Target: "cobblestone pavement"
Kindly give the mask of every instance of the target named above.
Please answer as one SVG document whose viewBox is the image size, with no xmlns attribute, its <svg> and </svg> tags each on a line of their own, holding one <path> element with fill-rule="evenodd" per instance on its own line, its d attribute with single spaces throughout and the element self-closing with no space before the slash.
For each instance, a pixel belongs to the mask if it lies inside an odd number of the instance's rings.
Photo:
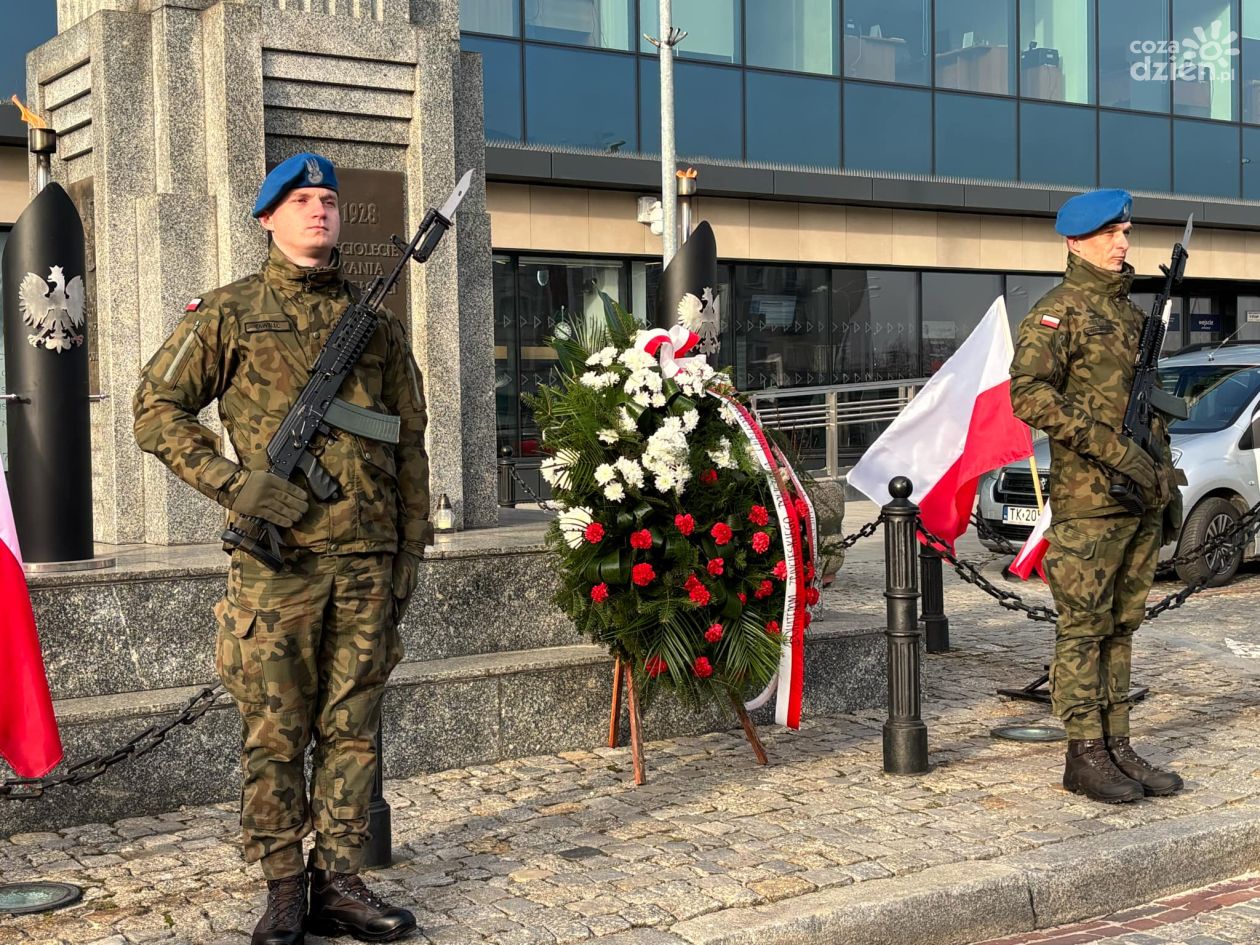
<svg viewBox="0 0 1260 945">
<path fill-rule="evenodd" d="M 1255 613 L 1260 603 L 1260 580 L 1253 571 L 1229 588 L 1208 592 L 1141 629 L 1135 649 L 1135 681 L 1152 687 L 1152 695 L 1134 711 L 1135 745 L 1183 774 L 1189 788 L 1178 796 L 1117 807 L 1097 806 L 1058 787 L 1064 745 L 999 741 L 988 734 L 999 723 L 1047 721 L 1043 706 L 996 697 L 996 687 L 1022 684 L 1038 675 L 1049 654 L 1052 628 L 1008 612 L 946 572 L 953 651 L 924 658 L 924 705 L 933 769 L 922 777 L 895 777 L 881 773 L 881 711 L 807 719 L 799 732 L 763 731 L 771 765 L 759 769 L 738 730 L 646 744 L 649 784 L 632 787 L 628 750 L 599 748 L 441 772 L 386 784 L 393 813 L 396 864 L 372 879 L 382 895 L 413 904 L 428 942 L 564 945 L 635 930 L 617 942 L 661 942 L 663 930 L 681 936 L 695 917 L 863 884 L 948 864 L 986 861 L 1104 834 L 1120 841 L 1125 830 L 1260 803 L 1260 704 Z M 200 945 L 244 945 L 261 906 L 262 882 L 238 857 L 236 810 L 222 805 L 0 840 L 0 875 L 7 881 L 41 878 L 84 885 L 85 901 L 72 909 L 0 922 L 0 944 L 99 945 L 167 941 Z M 824 601 L 834 620 L 860 627 L 883 626 L 881 536 L 857 546 Z M 999 580 L 995 557 L 964 541 L 959 550 Z M 1046 589 L 1030 583 L 1029 596 L 1048 602 Z M 853 527 L 863 521 L 860 505 L 848 518 Z"/>
<path fill-rule="evenodd" d="M 1097 919 L 1029 934 L 989 940 L 978 945 L 1252 945 L 1260 940 L 1260 875 L 1250 874 L 1187 893 L 1162 899 Z"/>
</svg>

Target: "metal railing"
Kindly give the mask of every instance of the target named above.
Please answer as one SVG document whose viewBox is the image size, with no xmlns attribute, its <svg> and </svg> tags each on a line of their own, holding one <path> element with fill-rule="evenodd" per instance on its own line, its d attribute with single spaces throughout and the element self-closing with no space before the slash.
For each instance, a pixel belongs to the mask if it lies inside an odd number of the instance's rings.
<svg viewBox="0 0 1260 945">
<path fill-rule="evenodd" d="M 822 459 L 820 478 L 837 479 L 844 468 L 853 464 L 865 449 L 901 411 L 925 384 L 928 377 L 832 385 L 763 390 L 751 393 L 749 398 L 763 425 L 798 435 L 820 430 L 824 433 L 821 454 L 814 448 L 814 460 Z M 802 456 L 809 460 L 810 448 L 802 448 Z"/>
</svg>

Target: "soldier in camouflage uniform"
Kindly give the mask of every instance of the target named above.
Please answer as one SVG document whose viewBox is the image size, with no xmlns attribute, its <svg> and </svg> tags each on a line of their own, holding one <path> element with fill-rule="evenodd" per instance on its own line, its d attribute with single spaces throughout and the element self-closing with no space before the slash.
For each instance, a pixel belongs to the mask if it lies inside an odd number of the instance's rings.
<svg viewBox="0 0 1260 945">
<path fill-rule="evenodd" d="M 1107 190 L 1080 195 L 1063 204 L 1055 229 L 1067 238 L 1068 258 L 1064 280 L 1035 305 L 1020 326 L 1012 367 L 1011 397 L 1015 415 L 1049 435 L 1051 444 L 1049 549 L 1043 562 L 1059 615 L 1050 678 L 1053 709 L 1064 723 L 1069 741 L 1063 787 L 1102 802 L 1117 803 L 1176 792 L 1183 784 L 1175 773 L 1158 770 L 1137 755 L 1129 743 L 1129 701 L 1132 636 L 1142 621 L 1160 546 L 1174 539 L 1181 524 L 1181 500 L 1171 460 L 1164 416 L 1155 415 L 1160 455 L 1153 457 L 1120 432 L 1132 382 L 1144 314 L 1128 297 L 1134 271 L 1126 262 L 1132 197 L 1123 190 Z M 1109 496 L 1110 479 L 1117 472 L 1135 482 L 1147 510 L 1134 516 Z"/>
<path fill-rule="evenodd" d="M 326 503 L 313 500 L 304 481 L 290 483 L 268 472 L 265 446 L 302 391 L 319 352 L 353 293 L 340 271 L 336 245 L 340 226 L 336 174 L 326 157 L 302 153 L 276 166 L 261 188 L 254 214 L 272 238 L 262 270 L 188 304 L 185 317 L 144 368 L 134 404 L 137 442 L 189 484 L 231 511 L 271 521 L 281 529 L 286 561 L 278 574 L 239 549 L 232 554 L 226 594 L 217 604 L 216 667 L 243 718 L 242 827 L 246 860 L 259 861 L 268 883 L 268 906 L 253 935 L 253 945 L 292 945 L 304 941 L 304 926 L 322 934 L 349 933 L 368 941 L 392 941 L 416 928 L 413 914 L 376 899 L 357 876 L 363 863 L 383 688 L 402 651 L 396 623 L 417 583 L 419 562 L 432 538 L 425 448 L 426 407 L 421 380 L 400 321 L 387 312 L 340 392 L 342 427 L 317 440 L 312 452 L 340 486 L 340 496 Z M 198 412 L 215 399 L 239 463 L 223 456 L 218 436 L 197 421 Z M 314 741 L 310 791 L 304 773 L 306 749 Z M 316 832 L 308 869 L 302 839 Z"/>
</svg>

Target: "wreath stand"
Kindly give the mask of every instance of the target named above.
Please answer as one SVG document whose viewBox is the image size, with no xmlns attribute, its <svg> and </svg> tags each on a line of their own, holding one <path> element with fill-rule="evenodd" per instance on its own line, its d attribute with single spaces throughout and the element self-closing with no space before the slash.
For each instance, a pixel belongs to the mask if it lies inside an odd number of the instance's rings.
<svg viewBox="0 0 1260 945">
<path fill-rule="evenodd" d="M 630 728 L 630 742 L 634 782 L 637 787 L 647 782 L 643 758 L 642 723 L 637 691 L 631 667 L 618 656 L 614 663 L 608 746 L 613 749 L 619 746 L 621 705 L 623 687 L 626 694 Z M 759 765 L 767 765 L 768 759 L 755 726 L 740 699 L 732 694 L 731 703 L 741 723 L 744 732 Z"/>
</svg>

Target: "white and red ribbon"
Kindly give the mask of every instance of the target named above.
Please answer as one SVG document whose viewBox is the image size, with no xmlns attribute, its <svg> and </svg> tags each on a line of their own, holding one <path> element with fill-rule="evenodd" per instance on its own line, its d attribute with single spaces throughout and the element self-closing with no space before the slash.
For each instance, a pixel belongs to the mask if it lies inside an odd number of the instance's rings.
<svg viewBox="0 0 1260 945">
<path fill-rule="evenodd" d="M 798 495 L 806 504 L 809 514 L 804 520 L 812 558 L 815 529 L 812 505 L 791 468 L 770 444 L 759 424 L 748 409 L 731 397 L 713 393 L 731 407 L 758 463 L 765 473 L 775 508 L 786 561 L 785 600 L 781 631 L 785 638 L 778 672 L 763 692 L 745 705 L 752 711 L 766 703 L 771 695 L 777 693 L 775 721 L 790 728 L 799 728 L 803 690 L 805 617 L 807 612 L 805 569 L 805 549 L 795 506 L 777 474 L 782 471 L 790 478 Z M 780 685 L 786 677 L 788 686 Z"/>
<path fill-rule="evenodd" d="M 703 356 L 688 358 L 682 357 L 700 341 L 700 336 L 681 325 L 675 325 L 668 330 L 656 329 L 639 331 L 636 337 L 635 348 L 658 359 L 662 374 L 667 380 L 675 377 L 688 363 L 705 360 Z"/>
</svg>

